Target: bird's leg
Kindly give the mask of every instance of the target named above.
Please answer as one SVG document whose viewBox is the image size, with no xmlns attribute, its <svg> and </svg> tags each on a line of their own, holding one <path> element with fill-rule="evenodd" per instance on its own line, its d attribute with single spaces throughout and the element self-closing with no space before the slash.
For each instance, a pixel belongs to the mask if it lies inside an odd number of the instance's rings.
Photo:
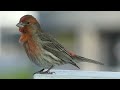
<svg viewBox="0 0 120 90">
<path fill-rule="evenodd" d="M 52 74 L 56 72 L 51 72 L 49 71 L 53 68 L 53 64 L 47 71 L 44 72 L 50 74 Z"/>
<path fill-rule="evenodd" d="M 38 74 L 36 73 L 41 74 L 52 74 L 56 72 L 51 72 L 49 71 L 53 68 L 53 64 L 47 71 L 43 71 L 45 70 L 43 69 L 33 74 Z"/>
<path fill-rule="evenodd" d="M 40 73 L 44 71 L 44 68 L 42 69 L 41 70 L 34 73 L 35 74 Z"/>
<path fill-rule="evenodd" d="M 53 64 L 47 71 L 43 71 L 43 70 L 38 72 L 38 73 L 43 74 L 52 74 L 56 72 L 51 72 L 49 71 L 53 68 Z"/>
</svg>

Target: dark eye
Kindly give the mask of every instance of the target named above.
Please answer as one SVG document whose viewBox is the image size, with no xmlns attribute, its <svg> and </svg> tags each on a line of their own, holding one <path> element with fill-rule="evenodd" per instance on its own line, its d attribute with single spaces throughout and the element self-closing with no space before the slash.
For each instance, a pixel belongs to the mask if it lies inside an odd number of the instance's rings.
<svg viewBox="0 0 120 90">
<path fill-rule="evenodd" d="M 27 22 L 27 24 L 30 24 L 30 22 Z"/>
</svg>

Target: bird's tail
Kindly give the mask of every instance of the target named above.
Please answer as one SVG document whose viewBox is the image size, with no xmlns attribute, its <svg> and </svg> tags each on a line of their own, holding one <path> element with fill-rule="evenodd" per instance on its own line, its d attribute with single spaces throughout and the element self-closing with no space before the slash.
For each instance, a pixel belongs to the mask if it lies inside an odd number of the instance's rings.
<svg viewBox="0 0 120 90">
<path fill-rule="evenodd" d="M 97 61 L 83 57 L 77 55 L 74 57 L 77 62 L 81 62 L 79 61 L 83 62 L 87 62 L 97 64 L 104 65 L 104 64 L 98 61 Z"/>
</svg>

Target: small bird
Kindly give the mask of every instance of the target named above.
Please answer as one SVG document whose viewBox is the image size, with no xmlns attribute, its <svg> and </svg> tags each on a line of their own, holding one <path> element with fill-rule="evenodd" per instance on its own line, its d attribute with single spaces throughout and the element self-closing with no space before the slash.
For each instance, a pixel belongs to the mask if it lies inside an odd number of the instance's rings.
<svg viewBox="0 0 120 90">
<path fill-rule="evenodd" d="M 21 32 L 21 36 L 20 37 L 19 42 L 23 42 L 22 43 L 29 58 L 29 59 L 37 65 L 43 68 L 39 71 L 35 73 L 46 74 L 50 74 L 54 73 L 49 71 L 55 66 L 58 65 L 68 64 L 71 64 L 80 69 L 80 68 L 77 64 L 77 63 L 82 62 L 88 62 L 97 64 L 104 65 L 103 63 L 93 60 L 83 57 L 80 56 L 75 54 L 74 53 L 69 51 L 60 44 L 54 37 L 47 33 L 46 33 L 42 30 L 40 25 L 36 19 L 36 18 L 31 15 L 25 15 L 21 17 L 19 23 L 15 26 L 19 27 L 19 31 Z M 44 69 L 47 69 L 45 72 Z"/>
</svg>

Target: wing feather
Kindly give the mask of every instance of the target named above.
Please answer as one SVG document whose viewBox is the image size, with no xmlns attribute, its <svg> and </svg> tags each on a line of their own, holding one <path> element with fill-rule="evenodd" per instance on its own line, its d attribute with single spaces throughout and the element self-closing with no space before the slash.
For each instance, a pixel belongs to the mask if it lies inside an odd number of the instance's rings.
<svg viewBox="0 0 120 90">
<path fill-rule="evenodd" d="M 67 63 L 70 63 L 79 68 L 73 60 L 72 56 L 68 53 L 66 49 L 59 43 L 58 42 L 58 41 L 49 34 L 45 33 L 41 33 L 40 32 L 39 37 L 41 41 L 40 44 L 42 41 L 42 47 L 46 50 L 50 52 L 54 55 L 62 60 Z"/>
</svg>

